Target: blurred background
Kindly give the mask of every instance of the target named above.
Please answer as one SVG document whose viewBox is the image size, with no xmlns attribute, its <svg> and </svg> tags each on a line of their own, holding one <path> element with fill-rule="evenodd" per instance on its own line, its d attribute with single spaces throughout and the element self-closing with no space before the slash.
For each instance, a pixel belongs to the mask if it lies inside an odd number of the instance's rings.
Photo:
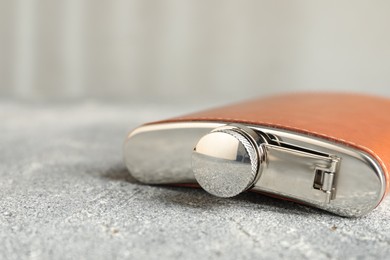
<svg viewBox="0 0 390 260">
<path fill-rule="evenodd" d="M 0 98 L 44 101 L 92 99 L 128 102 L 154 101 L 165 102 L 213 102 L 228 102 L 246 98 L 288 91 L 309 90 L 329 90 L 362 92 L 390 96 L 390 1 L 355 1 L 337 0 L 323 1 L 301 0 L 206 0 L 99 0 L 0 0 Z"/>
</svg>

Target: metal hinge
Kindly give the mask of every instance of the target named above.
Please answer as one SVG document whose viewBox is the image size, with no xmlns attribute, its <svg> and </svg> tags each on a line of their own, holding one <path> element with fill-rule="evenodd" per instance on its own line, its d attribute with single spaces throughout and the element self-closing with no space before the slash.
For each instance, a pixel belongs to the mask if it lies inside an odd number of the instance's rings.
<svg viewBox="0 0 390 260">
<path fill-rule="evenodd" d="M 336 198 L 336 182 L 339 165 L 341 159 L 337 156 L 293 145 L 279 141 L 276 145 L 268 144 L 264 145 L 267 155 L 267 167 L 263 172 L 259 180 L 255 185 L 256 189 L 272 193 L 315 204 L 328 204 Z"/>
<path fill-rule="evenodd" d="M 314 178 L 313 188 L 321 191 L 325 193 L 325 203 L 330 203 L 330 201 L 334 199 L 336 194 L 335 181 L 335 176 L 337 169 L 337 167 L 339 160 L 337 157 L 333 157 L 330 167 L 327 168 L 317 167 L 315 171 Z"/>
</svg>

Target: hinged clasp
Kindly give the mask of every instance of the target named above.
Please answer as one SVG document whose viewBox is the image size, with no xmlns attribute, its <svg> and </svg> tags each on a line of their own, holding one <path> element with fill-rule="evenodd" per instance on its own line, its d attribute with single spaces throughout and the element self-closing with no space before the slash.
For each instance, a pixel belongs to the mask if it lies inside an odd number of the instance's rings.
<svg viewBox="0 0 390 260">
<path fill-rule="evenodd" d="M 336 198 L 336 184 L 337 174 L 340 162 L 340 158 L 336 156 L 282 142 L 278 140 L 272 143 L 266 143 L 260 144 L 266 152 L 266 167 L 261 174 L 261 176 L 254 186 L 257 190 L 261 190 L 275 194 L 278 194 L 305 202 L 327 204 Z"/>
<path fill-rule="evenodd" d="M 322 168 L 320 167 L 316 168 L 315 172 L 313 188 L 324 192 L 326 196 L 325 198 L 325 202 L 328 203 L 335 198 L 336 193 L 335 182 L 335 174 L 337 169 L 337 165 L 339 161 L 336 157 L 335 160 L 333 160 L 330 168 Z"/>
<path fill-rule="evenodd" d="M 319 204 L 328 204 L 336 195 L 336 178 L 340 159 L 336 156 L 294 145 L 284 142 L 275 136 L 253 130 L 241 125 L 228 125 L 215 129 L 201 138 L 194 149 L 192 157 L 192 167 L 196 179 L 200 186 L 211 194 L 221 197 L 231 197 L 251 188 L 305 202 Z"/>
</svg>

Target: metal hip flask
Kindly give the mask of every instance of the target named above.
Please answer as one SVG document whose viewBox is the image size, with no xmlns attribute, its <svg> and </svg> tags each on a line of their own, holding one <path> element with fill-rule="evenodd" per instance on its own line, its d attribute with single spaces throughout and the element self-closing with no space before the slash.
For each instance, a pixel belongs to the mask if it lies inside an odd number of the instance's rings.
<svg viewBox="0 0 390 260">
<path fill-rule="evenodd" d="M 151 184 L 192 184 L 199 185 L 210 194 L 220 197 L 232 197 L 249 190 L 291 200 L 323 209 L 344 216 L 360 216 L 369 212 L 377 206 L 384 197 L 389 186 L 389 177 L 386 168 L 390 158 L 390 142 L 385 137 L 390 135 L 390 101 L 386 99 L 354 94 L 312 94 L 293 94 L 264 98 L 144 125 L 131 132 L 126 140 L 124 147 L 125 162 L 132 176 L 141 182 Z"/>
</svg>

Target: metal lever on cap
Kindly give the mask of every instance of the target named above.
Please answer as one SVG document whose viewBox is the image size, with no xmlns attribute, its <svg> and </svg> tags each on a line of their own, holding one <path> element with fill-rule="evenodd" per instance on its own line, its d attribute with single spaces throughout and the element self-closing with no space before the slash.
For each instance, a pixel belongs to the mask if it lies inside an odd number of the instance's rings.
<svg viewBox="0 0 390 260">
<path fill-rule="evenodd" d="M 194 149 L 192 156 L 192 167 L 195 178 L 201 187 L 211 194 L 220 197 L 233 197 L 255 186 L 257 190 L 278 194 L 304 201 L 308 200 L 323 203 L 328 203 L 335 198 L 336 190 L 336 176 L 340 158 L 335 156 L 273 140 L 264 133 L 259 133 L 242 125 L 228 125 L 215 129 L 201 138 Z M 282 178 L 285 173 L 287 178 Z"/>
</svg>

